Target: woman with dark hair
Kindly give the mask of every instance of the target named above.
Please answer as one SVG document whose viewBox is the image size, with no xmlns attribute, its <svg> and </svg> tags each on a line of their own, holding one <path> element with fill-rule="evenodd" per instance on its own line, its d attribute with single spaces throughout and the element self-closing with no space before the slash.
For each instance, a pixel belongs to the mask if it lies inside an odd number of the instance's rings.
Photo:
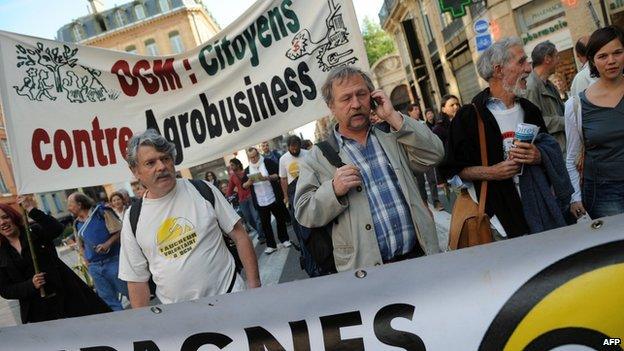
<svg viewBox="0 0 624 351">
<path fill-rule="evenodd" d="M 624 36 L 624 32 L 615 25 L 597 29 L 591 36 L 587 44 L 587 54 L 591 76 L 599 79 L 576 97 L 567 100 L 565 109 L 567 148 L 566 166 L 575 191 L 572 197 L 570 210 L 577 219 L 587 212 L 592 219 L 624 212 Z"/>
<path fill-rule="evenodd" d="M 262 229 L 260 218 L 258 212 L 254 206 L 250 188 L 246 189 L 242 186 L 245 175 L 243 164 L 236 158 L 232 158 L 229 162 L 231 171 L 225 196 L 230 197 L 234 195 L 234 191 L 235 189 L 238 200 L 239 208 L 246 223 L 252 227 L 258 234 L 258 241 L 262 244 L 266 241 L 264 233 Z"/>
<path fill-rule="evenodd" d="M 450 122 L 454 117 L 460 106 L 458 98 L 453 95 L 448 94 L 443 96 L 441 100 L 440 113 L 435 119 L 435 124 L 432 130 L 442 141 L 445 146 L 448 136 L 448 131 L 450 127 Z"/>
<path fill-rule="evenodd" d="M 31 252 L 22 218 L 18 212 L 8 205 L 0 203 L 0 296 L 6 299 L 19 299 L 22 323 L 27 323 L 81 316 L 111 311 L 105 303 L 79 278 L 58 257 L 53 240 L 63 232 L 64 226 L 55 219 L 36 208 L 34 199 L 29 196 L 20 196 L 17 201 L 25 208 L 29 215 L 35 222 L 30 228 L 35 253 L 41 272 L 35 274 Z M 39 289 L 43 287 L 48 297 L 41 297 Z"/>
<path fill-rule="evenodd" d="M 441 102 L 441 106 L 440 110 L 442 114 L 450 120 L 452 120 L 457 112 L 461 106 L 459 99 L 456 96 L 449 94 L 442 96 Z"/>
<path fill-rule="evenodd" d="M 205 180 L 216 187 L 219 188 L 219 182 L 217 177 L 214 172 L 210 171 L 207 171 L 205 174 Z"/>
</svg>

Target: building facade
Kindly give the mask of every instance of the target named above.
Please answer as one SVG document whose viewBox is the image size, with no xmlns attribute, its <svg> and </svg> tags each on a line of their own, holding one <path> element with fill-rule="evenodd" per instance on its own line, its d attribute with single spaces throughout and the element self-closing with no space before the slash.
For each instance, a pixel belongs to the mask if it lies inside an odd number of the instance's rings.
<svg viewBox="0 0 624 351">
<path fill-rule="evenodd" d="M 60 28 L 57 33 L 57 40 L 95 46 L 142 55 L 152 56 L 176 54 L 181 53 L 200 45 L 220 31 L 219 25 L 200 0 L 135 0 L 110 9 L 104 10 L 99 0 L 90 0 L 92 14 L 76 19 Z"/>
<path fill-rule="evenodd" d="M 501 0 L 475 1 L 467 7 L 462 17 L 453 18 L 450 12 L 441 12 L 439 0 L 385 0 L 379 13 L 380 25 L 395 39 L 412 99 L 420 104 L 422 108 L 433 107 L 438 111 L 441 97 L 448 93 L 460 97 L 462 103 L 469 103 L 474 96 L 487 85 L 478 77 L 475 64 L 481 52 L 487 47 L 488 40 L 493 41 L 509 36 L 519 37 L 523 41 L 525 52 L 530 56 L 532 49 L 540 42 L 549 40 L 556 45 L 560 53 L 560 64 L 557 70 L 558 75 L 564 78 L 567 89 L 579 66 L 573 51 L 574 44 L 581 36 L 591 34 L 595 29 L 611 23 L 624 25 L 624 0 Z"/>
<path fill-rule="evenodd" d="M 412 99 L 409 90 L 409 83 L 405 76 L 401 59 L 398 54 L 388 54 L 371 65 L 371 77 L 376 88 L 383 90 L 390 99 L 395 109 L 402 112 L 406 113 L 407 108 Z"/>
</svg>

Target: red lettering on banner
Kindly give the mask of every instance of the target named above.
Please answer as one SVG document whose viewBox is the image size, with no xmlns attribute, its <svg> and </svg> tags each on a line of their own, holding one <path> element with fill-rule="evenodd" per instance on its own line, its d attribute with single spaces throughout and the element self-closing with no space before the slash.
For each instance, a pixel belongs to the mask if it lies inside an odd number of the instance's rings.
<svg viewBox="0 0 624 351">
<path fill-rule="evenodd" d="M 127 146 L 128 142 L 133 135 L 132 131 L 129 128 L 125 127 L 119 130 L 119 148 L 122 154 L 123 159 L 125 160 L 127 155 Z"/>
<path fill-rule="evenodd" d="M 67 169 L 73 166 L 79 167 L 96 167 L 94 160 L 97 159 L 97 166 L 104 166 L 117 163 L 116 151 L 119 151 L 125 159 L 127 143 L 133 134 L 129 127 L 100 129 L 98 117 L 93 117 L 91 131 L 83 130 L 75 130 L 67 131 L 62 129 L 54 130 L 53 135 L 52 146 L 53 152 L 44 154 L 41 147 L 43 143 L 48 146 L 51 142 L 50 135 L 45 129 L 39 128 L 33 132 L 31 147 L 34 164 L 40 170 L 49 170 L 54 162 L 60 169 Z M 84 160 L 86 156 L 87 162 L 86 166 Z"/>
<path fill-rule="evenodd" d="M 72 133 L 74 141 L 74 148 L 76 153 L 77 163 L 78 167 L 83 167 L 84 165 L 82 148 L 84 145 L 85 151 L 86 156 L 87 154 L 87 160 L 89 167 L 94 167 L 94 159 L 91 145 L 89 132 L 85 130 L 76 130 Z"/>
<path fill-rule="evenodd" d="M 153 69 L 154 73 L 159 77 L 164 91 L 168 91 L 169 87 L 173 90 L 182 88 L 182 86 L 180 78 L 176 72 L 173 67 L 174 59 L 170 58 L 165 60 L 163 65 L 162 60 L 154 60 Z"/>
<path fill-rule="evenodd" d="M 60 168 L 64 169 L 68 169 L 71 165 L 73 158 L 73 151 L 71 139 L 68 133 L 64 130 L 57 130 L 54 134 L 54 155 Z M 62 147 L 65 151 L 61 150 Z"/>
<path fill-rule="evenodd" d="M 134 66 L 132 72 L 134 76 L 139 78 L 142 82 L 143 86 L 148 94 L 153 94 L 157 92 L 159 88 L 159 83 L 157 79 L 153 74 L 149 73 L 142 73 L 141 70 L 148 71 L 150 68 L 150 63 L 146 60 L 139 60 Z"/>
<path fill-rule="evenodd" d="M 34 162 L 37 167 L 42 170 L 47 170 L 51 167 L 52 163 L 52 157 L 49 153 L 44 157 L 42 154 L 41 145 L 42 143 L 49 144 L 50 142 L 50 137 L 44 129 L 38 128 L 33 133 L 31 148 L 32 153 Z"/>
<path fill-rule="evenodd" d="M 101 129 L 97 118 L 96 116 L 92 122 L 92 127 L 93 127 L 91 132 L 93 140 L 95 143 L 96 153 L 97 159 L 99 164 L 103 166 L 108 164 L 108 161 L 103 149 L 102 141 L 104 138 L 104 134 Z"/>
<path fill-rule="evenodd" d="M 132 76 L 129 65 L 125 60 L 119 60 L 112 66 L 111 73 L 116 74 L 120 84 L 120 86 L 125 95 L 130 96 L 136 96 L 139 88 L 138 79 Z M 126 77 L 131 79 L 129 83 L 126 79 Z"/>
<path fill-rule="evenodd" d="M 164 61 L 160 59 L 154 60 L 152 64 L 147 60 L 138 60 L 131 69 L 129 63 L 124 60 L 119 60 L 114 63 L 111 69 L 111 73 L 117 75 L 120 86 L 125 95 L 133 97 L 137 95 L 141 85 L 148 94 L 154 94 L 159 91 L 161 87 L 163 91 L 182 89 L 182 84 L 179 76 L 174 69 L 174 58 L 169 58 Z"/>
<path fill-rule="evenodd" d="M 117 137 L 117 128 L 111 128 L 105 130 L 106 142 L 108 149 L 108 154 L 110 155 L 109 160 L 111 164 L 115 164 L 116 163 L 116 159 L 114 147 L 114 142 Z"/>
</svg>

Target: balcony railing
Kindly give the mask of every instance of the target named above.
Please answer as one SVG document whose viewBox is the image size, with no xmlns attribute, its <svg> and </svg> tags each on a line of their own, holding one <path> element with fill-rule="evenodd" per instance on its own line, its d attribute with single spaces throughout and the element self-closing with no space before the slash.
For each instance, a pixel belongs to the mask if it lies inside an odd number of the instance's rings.
<svg viewBox="0 0 624 351">
<path fill-rule="evenodd" d="M 378 13 L 379 19 L 380 24 L 382 28 L 384 27 L 385 23 L 393 9 L 396 4 L 397 0 L 384 0 L 382 7 Z"/>
</svg>

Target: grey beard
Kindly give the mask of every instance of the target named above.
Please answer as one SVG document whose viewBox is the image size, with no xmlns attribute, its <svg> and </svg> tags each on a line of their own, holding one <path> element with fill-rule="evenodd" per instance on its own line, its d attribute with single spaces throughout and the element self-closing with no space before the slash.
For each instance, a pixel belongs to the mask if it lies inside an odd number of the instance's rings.
<svg viewBox="0 0 624 351">
<path fill-rule="evenodd" d="M 525 87 L 524 89 L 519 87 L 520 78 L 513 87 L 510 86 L 506 84 L 503 84 L 503 89 L 507 92 L 517 97 L 520 96 L 525 96 L 527 92 L 527 90 Z"/>
</svg>

